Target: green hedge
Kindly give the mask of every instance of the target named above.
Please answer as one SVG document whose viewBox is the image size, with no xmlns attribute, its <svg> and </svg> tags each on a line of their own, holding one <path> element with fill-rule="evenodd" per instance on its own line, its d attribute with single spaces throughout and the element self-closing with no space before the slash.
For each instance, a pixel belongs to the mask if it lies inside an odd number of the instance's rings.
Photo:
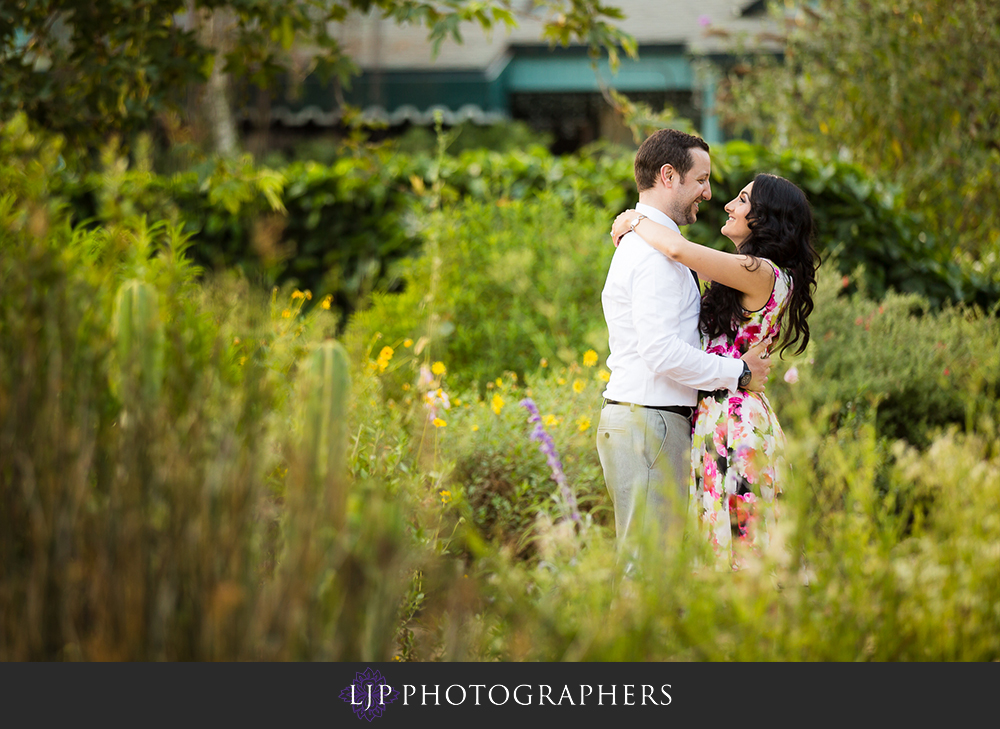
<svg viewBox="0 0 1000 729">
<path fill-rule="evenodd" d="M 631 150 L 598 145 L 572 156 L 555 157 L 540 147 L 504 154 L 486 150 L 468 150 L 439 160 L 427 154 L 408 155 L 394 152 L 390 146 L 348 152 L 328 166 L 302 161 L 277 170 L 256 167 L 248 161 L 207 163 L 195 170 L 165 178 L 140 169 L 125 169 L 111 157 L 104 172 L 77 176 L 67 170 L 60 181 L 62 191 L 72 202 L 78 218 L 103 225 L 133 214 L 178 221 L 193 235 L 192 256 L 203 266 L 240 268 L 266 284 L 292 283 L 321 296 L 332 294 L 345 316 L 366 305 L 371 290 L 399 290 L 392 263 L 419 253 L 425 241 L 416 220 L 435 200 L 447 205 L 461 199 L 490 204 L 529 199 L 546 192 L 556 204 L 590 206 L 599 211 L 594 224 L 605 230 L 615 215 L 635 202 Z M 974 303 L 989 309 L 1000 297 L 1000 277 L 996 272 L 954 262 L 947 241 L 934 240 L 913 211 L 898 210 L 894 194 L 849 164 L 821 161 L 805 154 L 777 153 L 739 141 L 713 147 L 713 200 L 688 234 L 709 245 L 724 246 L 729 243 L 717 233 L 723 223 L 723 206 L 758 171 L 774 172 L 794 180 L 808 192 L 817 216 L 819 251 L 846 275 L 863 266 L 863 283 L 870 294 L 880 296 L 890 289 L 923 295 L 935 308 L 948 301 Z"/>
</svg>

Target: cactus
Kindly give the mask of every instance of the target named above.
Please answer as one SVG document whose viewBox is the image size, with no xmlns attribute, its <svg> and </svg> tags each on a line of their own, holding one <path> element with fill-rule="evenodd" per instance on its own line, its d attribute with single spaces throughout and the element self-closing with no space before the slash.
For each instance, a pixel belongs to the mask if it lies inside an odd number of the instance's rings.
<svg viewBox="0 0 1000 729">
<path fill-rule="evenodd" d="M 305 378 L 303 432 L 303 454 L 311 479 L 329 495 L 329 507 L 335 522 L 339 522 L 345 507 L 345 491 L 337 486 L 344 469 L 344 456 L 347 438 L 346 408 L 350 387 L 347 352 L 340 343 L 328 341 L 317 345 L 308 357 L 303 374 Z"/>
<path fill-rule="evenodd" d="M 143 405 L 148 407 L 155 403 L 160 393 L 164 377 L 165 337 L 159 314 L 158 295 L 156 289 L 148 283 L 136 279 L 123 283 L 116 295 L 113 325 L 113 332 L 116 342 L 117 367 L 113 371 L 111 384 L 114 391 L 128 406 Z"/>
</svg>

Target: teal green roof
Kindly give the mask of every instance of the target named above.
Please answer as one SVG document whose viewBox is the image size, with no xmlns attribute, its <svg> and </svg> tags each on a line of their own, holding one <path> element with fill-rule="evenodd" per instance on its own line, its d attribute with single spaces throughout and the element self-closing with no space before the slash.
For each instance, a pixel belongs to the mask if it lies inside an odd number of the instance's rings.
<svg viewBox="0 0 1000 729">
<path fill-rule="evenodd" d="M 599 91 L 600 87 L 590 59 L 586 57 L 522 58 L 515 57 L 507 67 L 505 83 L 507 90 L 513 92 L 534 92 Z M 600 60 L 597 65 L 601 79 L 621 92 L 640 91 L 689 90 L 694 86 L 693 70 L 687 58 L 680 54 L 661 55 L 646 53 L 638 60 L 625 58 L 621 60 L 617 74 L 612 75 L 607 59 Z"/>
<path fill-rule="evenodd" d="M 421 124 L 431 124 L 435 110 L 441 110 L 448 125 L 469 119 L 483 124 L 510 117 L 510 95 L 521 93 L 548 93 L 599 92 L 600 85 L 591 60 L 583 49 L 550 49 L 546 47 L 512 47 L 509 53 L 486 70 L 398 70 L 366 71 L 343 92 L 346 102 L 362 109 L 367 116 L 392 123 L 411 122 Z M 695 74 L 688 57 L 680 46 L 645 47 L 639 60 L 622 58 L 617 73 L 612 75 L 607 58 L 599 60 L 597 66 L 601 81 L 624 93 L 687 90 L 696 91 Z M 306 78 L 299 97 L 287 99 L 273 105 L 272 116 L 283 123 L 294 126 L 311 122 L 322 125 L 333 124 L 340 117 L 331 85 L 320 83 L 316 76 Z"/>
</svg>

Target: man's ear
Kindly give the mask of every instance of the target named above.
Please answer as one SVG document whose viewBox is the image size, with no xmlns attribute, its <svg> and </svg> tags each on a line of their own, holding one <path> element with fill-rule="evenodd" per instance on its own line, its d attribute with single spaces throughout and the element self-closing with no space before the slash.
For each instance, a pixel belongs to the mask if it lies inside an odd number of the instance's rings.
<svg viewBox="0 0 1000 729">
<path fill-rule="evenodd" d="M 675 176 L 674 168 L 669 164 L 665 164 L 660 168 L 659 173 L 660 180 L 664 185 L 666 187 L 672 187 L 673 180 Z"/>
</svg>

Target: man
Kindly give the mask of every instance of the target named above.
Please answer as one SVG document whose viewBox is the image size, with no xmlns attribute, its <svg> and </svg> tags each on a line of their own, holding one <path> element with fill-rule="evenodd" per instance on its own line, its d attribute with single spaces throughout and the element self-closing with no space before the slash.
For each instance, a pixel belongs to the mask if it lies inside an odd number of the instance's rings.
<svg viewBox="0 0 1000 729">
<path fill-rule="evenodd" d="M 633 231 L 623 236 L 612 259 L 601 300 L 609 332 L 608 382 L 597 435 L 598 452 L 615 512 L 616 540 L 619 551 L 628 540 L 634 558 L 638 539 L 661 539 L 680 536 L 688 500 L 693 416 L 699 390 L 762 390 L 771 365 L 763 345 L 747 352 L 741 360 L 708 354 L 701 350 L 699 329 L 700 291 L 695 273 L 654 250 Z M 679 232 L 678 226 L 695 223 L 700 202 L 711 199 L 709 145 L 698 137 L 670 129 L 655 132 L 639 147 L 633 166 L 639 196 L 638 213 Z"/>
</svg>

